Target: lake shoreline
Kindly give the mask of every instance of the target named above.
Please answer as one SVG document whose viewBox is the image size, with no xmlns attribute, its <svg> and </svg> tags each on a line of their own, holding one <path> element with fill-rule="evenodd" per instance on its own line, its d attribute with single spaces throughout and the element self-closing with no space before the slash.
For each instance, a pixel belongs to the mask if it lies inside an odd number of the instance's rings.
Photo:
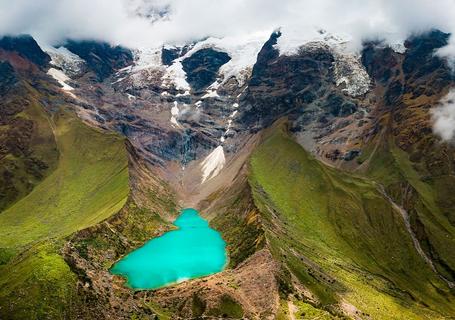
<svg viewBox="0 0 455 320">
<path fill-rule="evenodd" d="M 158 237 L 149 240 L 142 246 L 125 255 L 110 268 L 109 272 L 125 279 L 125 286 L 135 291 L 157 290 L 187 281 L 212 275 L 225 270 L 229 263 L 226 244 L 219 232 L 211 228 L 207 220 L 201 217 L 198 211 L 191 208 L 183 209 L 181 213 L 173 223 L 177 228 L 166 232 Z"/>
</svg>

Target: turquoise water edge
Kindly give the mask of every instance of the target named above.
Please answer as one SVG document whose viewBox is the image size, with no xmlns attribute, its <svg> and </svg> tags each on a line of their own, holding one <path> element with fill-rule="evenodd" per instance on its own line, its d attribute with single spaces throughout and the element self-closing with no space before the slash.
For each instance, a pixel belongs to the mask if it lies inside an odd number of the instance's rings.
<svg viewBox="0 0 455 320">
<path fill-rule="evenodd" d="M 209 275 L 222 271 L 227 263 L 226 245 L 219 232 L 210 228 L 208 222 L 200 216 L 196 209 L 184 209 L 181 214 L 173 223 L 179 229 L 170 231 L 159 237 L 150 240 L 143 246 L 131 252 L 113 266 L 110 271 L 112 274 L 124 276 L 127 280 L 127 285 L 135 290 L 146 289 L 156 289 L 186 280 Z"/>
</svg>

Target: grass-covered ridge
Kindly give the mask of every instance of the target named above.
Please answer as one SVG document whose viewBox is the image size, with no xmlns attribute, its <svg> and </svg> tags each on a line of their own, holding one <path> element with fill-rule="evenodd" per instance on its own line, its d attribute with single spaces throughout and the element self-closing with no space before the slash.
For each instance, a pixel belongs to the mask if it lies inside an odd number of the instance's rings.
<svg viewBox="0 0 455 320">
<path fill-rule="evenodd" d="M 455 280 L 455 249 L 455 228 L 454 224 L 455 208 L 451 193 L 455 184 L 454 175 L 429 172 L 424 161 L 430 161 L 435 154 L 424 154 L 423 160 L 413 162 L 408 154 L 397 146 L 393 138 L 389 137 L 388 139 L 376 142 L 379 146 L 370 145 L 359 161 L 366 161 L 362 168 L 367 176 L 381 183 L 390 195 L 407 210 L 410 217 L 411 225 L 426 254 L 433 259 L 433 263 L 440 274 L 452 282 Z"/>
<path fill-rule="evenodd" d="M 274 254 L 286 267 L 313 294 L 314 299 L 305 298 L 321 308 L 332 309 L 332 304 L 347 303 L 354 305 L 359 313 L 365 313 L 376 319 L 419 319 L 423 317 L 438 318 L 455 313 L 454 300 L 445 283 L 439 279 L 416 251 L 400 215 L 382 194 L 375 182 L 325 166 L 316 160 L 288 136 L 285 125 L 274 128 L 252 157 L 250 182 L 254 191 L 255 202 L 263 214 L 267 227 L 266 236 Z M 292 277 L 283 277 L 283 292 L 289 289 Z"/>
<path fill-rule="evenodd" d="M 60 111 L 47 119 L 52 126 L 59 155 L 57 167 L 26 196 L 0 214 L 0 302 L 0 319 L 60 319 L 77 318 L 83 304 L 77 290 L 77 277 L 62 256 L 62 248 L 65 242 L 65 237 L 77 231 L 96 224 L 115 214 L 125 205 L 129 192 L 128 160 L 124 140 L 118 135 L 100 131 L 84 124 L 72 113 L 65 111 Z"/>
<path fill-rule="evenodd" d="M 41 243 L 23 252 L 15 258 L 6 266 L 0 266 L 0 318 L 5 319 L 69 319 L 75 312 L 75 306 L 81 302 L 77 294 L 76 286 L 77 276 L 71 272 L 70 268 L 59 253 L 61 242 L 47 242 Z"/>
<path fill-rule="evenodd" d="M 128 179 L 127 156 L 123 139 L 116 135 L 99 131 L 84 124 L 74 116 L 65 112 L 60 112 L 52 118 L 55 126 L 54 132 L 59 152 L 59 158 L 57 168 L 28 195 L 0 214 L 0 247 L 17 247 L 39 240 L 64 236 L 97 223 L 117 212 L 125 204 L 128 194 Z"/>
<path fill-rule="evenodd" d="M 19 95 L 12 98 L 5 97 L 0 106 L 0 212 L 6 209 L 26 195 L 39 183 L 55 169 L 58 159 L 58 152 L 51 124 L 45 111 L 38 101 L 31 95 L 26 99 Z"/>
</svg>

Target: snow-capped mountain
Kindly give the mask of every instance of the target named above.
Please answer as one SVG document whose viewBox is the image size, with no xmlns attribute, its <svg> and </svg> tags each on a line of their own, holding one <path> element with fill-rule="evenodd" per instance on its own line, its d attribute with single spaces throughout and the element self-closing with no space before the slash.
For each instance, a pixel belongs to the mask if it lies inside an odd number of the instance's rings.
<svg viewBox="0 0 455 320">
<path fill-rule="evenodd" d="M 86 90 L 91 90 L 93 84 L 86 85 L 83 75 L 90 67 L 83 59 L 63 46 L 57 47 L 41 46 L 51 57 L 52 68 L 48 72 L 61 84 L 62 88 L 85 103 L 96 105 L 92 110 L 81 109 L 81 117 L 103 126 L 109 125 L 115 128 L 119 126 L 131 135 L 138 147 L 151 155 L 152 159 L 178 160 L 183 168 L 191 161 L 210 156 L 210 149 L 221 154 L 215 158 L 225 159 L 226 147 L 229 153 L 239 148 L 242 144 L 245 114 L 251 113 L 249 100 L 254 95 L 248 82 L 253 78 L 254 67 L 258 68 L 262 52 L 264 57 L 268 58 L 264 51 L 270 39 L 278 39 L 268 50 L 281 62 L 302 53 L 311 57 L 322 52 L 330 57 L 328 64 L 335 84 L 334 88 L 354 98 L 365 96 L 370 88 L 371 80 L 360 60 L 360 54 L 348 51 L 348 40 L 319 30 L 312 39 L 282 39 L 283 35 L 278 31 L 271 36 L 267 33 L 254 34 L 241 37 L 210 38 L 184 45 L 164 45 L 154 48 L 131 49 L 131 61 L 112 73 L 108 83 L 100 84 L 114 87 L 117 92 L 106 99 L 123 100 L 137 110 L 125 112 L 109 105 L 98 104 L 98 97 L 87 99 Z M 318 155 L 332 152 L 328 150 L 314 149 L 314 140 L 325 141 L 322 145 L 335 145 L 337 149 L 341 147 L 338 136 L 334 139 L 329 136 L 341 129 L 340 124 L 333 123 L 333 129 L 315 128 L 313 124 L 305 132 L 302 144 Z M 162 151 L 163 141 L 150 142 L 147 132 L 149 127 L 158 125 L 162 130 L 180 135 L 181 150 L 171 156 Z M 139 127 L 124 119 L 124 115 L 131 112 L 140 119 Z M 161 105 L 155 115 L 138 109 L 134 105 L 140 105 L 139 109 L 149 108 L 153 105 Z M 348 117 L 354 111 L 356 103 L 351 102 L 341 114 Z M 203 135 L 188 146 L 185 137 L 194 135 Z M 368 110 L 360 108 L 356 116 L 367 117 Z M 205 181 L 207 175 L 201 167 L 201 181 Z M 78 89 L 74 90 L 70 83 L 77 84 Z M 297 124 L 297 119 L 296 126 L 307 127 L 305 123 Z M 350 150 L 346 148 L 345 153 L 350 154 Z M 204 149 L 210 145 L 209 151 Z"/>
</svg>

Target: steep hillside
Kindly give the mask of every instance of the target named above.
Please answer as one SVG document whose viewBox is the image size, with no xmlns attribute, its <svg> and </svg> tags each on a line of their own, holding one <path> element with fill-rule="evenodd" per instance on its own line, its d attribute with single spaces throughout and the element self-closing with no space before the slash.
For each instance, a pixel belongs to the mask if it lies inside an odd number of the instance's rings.
<svg viewBox="0 0 455 320">
<path fill-rule="evenodd" d="M 340 309 L 354 317 L 363 317 L 367 315 L 374 319 L 419 319 L 423 317 L 440 318 L 453 314 L 454 297 L 446 285 L 431 268 L 415 248 L 400 211 L 382 194 L 381 188 L 376 182 L 354 175 L 340 172 L 318 162 L 288 136 L 284 125 L 279 125 L 252 156 L 251 165 L 252 175 L 250 180 L 253 187 L 255 201 L 262 213 L 266 230 L 265 234 L 275 258 L 280 261 L 289 271 L 288 279 L 282 279 L 288 287 L 281 293 L 296 292 L 300 299 L 336 314 Z"/>
<path fill-rule="evenodd" d="M 76 295 L 76 276 L 71 271 L 60 253 L 64 237 L 76 231 L 98 223 L 119 211 L 124 205 L 129 193 L 127 159 L 124 140 L 116 135 L 103 133 L 84 124 L 72 114 L 66 111 L 61 111 L 46 120 L 52 123 L 59 155 L 58 163 L 55 169 L 26 196 L 0 214 L 0 226 L 2 237 L 0 241 L 0 316 L 4 319 L 42 318 L 65 317 L 72 313 L 71 306 L 79 301 Z M 40 146 L 45 147 L 45 142 L 41 141 Z"/>
<path fill-rule="evenodd" d="M 128 195 L 128 175 L 126 154 L 122 139 L 115 135 L 102 133 L 83 124 L 71 114 L 61 111 L 52 118 L 55 125 L 55 136 L 60 155 L 57 167 L 48 177 L 35 187 L 31 193 L 3 212 L 0 216 L 1 233 L 5 236 L 0 240 L 0 247 L 19 247 L 34 241 L 52 237 L 65 236 L 75 231 L 92 225 L 108 217 L 122 208 Z"/>
<path fill-rule="evenodd" d="M 131 317 L 151 317 L 156 314 L 166 316 L 166 312 L 145 294 L 139 294 L 124 286 L 124 278 L 112 275 L 109 270 L 116 261 L 133 250 L 141 246 L 149 239 L 159 236 L 172 227 L 170 221 L 175 219 L 178 212 L 175 195 L 171 188 L 150 169 L 150 165 L 143 160 L 128 143 L 131 193 L 125 206 L 116 214 L 102 222 L 86 229 L 77 232 L 69 237 L 62 251 L 65 260 L 78 280 L 77 290 L 78 294 L 84 301 L 75 311 L 73 317 L 79 319 L 93 319 L 93 314 L 97 314 L 107 319 L 125 319 Z"/>
<path fill-rule="evenodd" d="M 357 160 L 360 165 L 357 170 L 381 183 L 389 195 L 407 213 L 410 226 L 425 254 L 435 269 L 451 286 L 455 286 L 455 260 L 453 248 L 455 244 L 455 226 L 454 222 L 455 204 L 449 192 L 455 187 L 454 170 L 455 148 L 449 143 L 443 143 L 432 132 L 431 108 L 436 105 L 452 86 L 453 74 L 448 66 L 433 54 L 434 50 L 444 45 L 447 41 L 449 35 L 435 31 L 422 36 L 411 38 L 407 44 L 408 48 L 405 58 L 384 53 L 384 49 L 370 46 L 364 54 L 364 63 L 375 78 L 378 89 L 378 105 L 375 113 L 374 136 L 365 141 L 364 154 Z M 392 66 L 393 73 L 387 77 L 380 75 L 385 73 L 385 65 Z M 388 64 L 381 62 L 387 55 L 392 62 Z"/>
<path fill-rule="evenodd" d="M 59 154 L 54 137 L 52 125 L 43 106 L 37 98 L 19 78 L 13 68 L 7 61 L 1 64 L 5 67 L 0 84 L 3 88 L 2 98 L 0 105 L 0 212 L 8 207 L 31 191 L 35 185 L 41 181 L 55 169 Z"/>
</svg>

